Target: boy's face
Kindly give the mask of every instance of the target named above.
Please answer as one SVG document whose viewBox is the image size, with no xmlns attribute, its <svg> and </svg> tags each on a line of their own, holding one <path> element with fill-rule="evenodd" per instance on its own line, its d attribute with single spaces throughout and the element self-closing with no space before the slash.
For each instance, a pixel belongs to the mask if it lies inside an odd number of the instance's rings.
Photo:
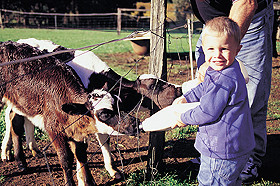
<svg viewBox="0 0 280 186">
<path fill-rule="evenodd" d="M 233 37 L 228 37 L 224 35 L 220 35 L 215 33 L 211 34 L 206 34 L 203 39 L 202 45 L 205 56 L 205 61 L 209 63 L 209 64 L 214 70 L 218 71 L 222 70 L 226 68 L 232 64 L 241 47 L 241 45 L 237 44 Z"/>
</svg>

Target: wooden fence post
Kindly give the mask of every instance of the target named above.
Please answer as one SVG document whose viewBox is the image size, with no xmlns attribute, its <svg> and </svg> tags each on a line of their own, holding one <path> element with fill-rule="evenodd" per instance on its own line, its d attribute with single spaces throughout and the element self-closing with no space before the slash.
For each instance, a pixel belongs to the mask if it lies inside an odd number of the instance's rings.
<svg viewBox="0 0 280 186">
<path fill-rule="evenodd" d="M 191 77 L 193 81 L 194 77 L 193 64 L 192 46 L 192 36 L 193 32 L 192 31 L 193 29 L 191 25 L 192 25 L 191 21 L 189 18 L 187 21 L 188 32 L 189 46 L 189 59 L 191 67 Z"/>
<path fill-rule="evenodd" d="M 166 18 L 167 0 L 151 0 L 151 4 L 150 27 L 151 31 L 150 50 L 150 54 L 149 73 L 153 74 L 160 78 L 167 80 L 167 69 L 166 46 L 166 33 L 165 29 L 166 23 L 165 24 Z M 149 139 L 149 144 L 147 166 L 147 180 L 153 180 L 154 176 L 159 172 L 163 171 L 163 164 L 162 160 L 164 147 L 165 143 L 165 131 L 159 132 L 150 132 Z M 152 114 L 159 110 L 154 110 L 150 113 Z"/>
<path fill-rule="evenodd" d="M 2 17 L 1 10 L 0 11 L 0 25 L 1 29 L 4 29 L 4 26 L 2 21 Z"/>
<path fill-rule="evenodd" d="M 117 11 L 117 31 L 118 35 L 120 35 L 121 29 L 121 8 L 118 8 Z"/>
<path fill-rule="evenodd" d="M 55 27 L 56 30 L 57 28 L 57 15 L 54 15 Z"/>
</svg>

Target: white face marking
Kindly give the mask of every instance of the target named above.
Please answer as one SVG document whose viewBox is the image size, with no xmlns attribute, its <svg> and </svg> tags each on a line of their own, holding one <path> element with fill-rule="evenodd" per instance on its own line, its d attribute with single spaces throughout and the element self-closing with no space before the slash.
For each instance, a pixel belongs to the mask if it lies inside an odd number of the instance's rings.
<svg viewBox="0 0 280 186">
<path fill-rule="evenodd" d="M 106 91 L 100 89 L 96 89 L 90 93 L 91 97 L 90 97 L 89 101 L 94 108 L 94 110 L 98 110 L 106 108 L 106 109 L 113 110 L 114 99 L 113 98 L 110 93 L 109 93 Z"/>
<path fill-rule="evenodd" d="M 112 135 L 125 135 L 123 134 L 122 134 L 116 131 L 111 127 L 104 123 L 100 121 L 96 118 L 95 117 L 96 121 L 96 127 L 98 131 L 98 133 Z"/>
<path fill-rule="evenodd" d="M 89 101 L 94 108 L 94 110 L 98 110 L 106 108 L 106 109 L 113 110 L 113 106 L 114 100 L 110 93 L 109 93 L 106 91 L 98 89 L 96 89 L 90 93 L 91 95 L 91 99 L 90 97 Z M 99 120 L 96 116 L 94 116 L 96 120 L 96 127 L 98 131 L 98 133 L 104 134 L 115 135 L 124 135 L 116 131 L 111 127 L 104 123 L 100 121 Z"/>
</svg>

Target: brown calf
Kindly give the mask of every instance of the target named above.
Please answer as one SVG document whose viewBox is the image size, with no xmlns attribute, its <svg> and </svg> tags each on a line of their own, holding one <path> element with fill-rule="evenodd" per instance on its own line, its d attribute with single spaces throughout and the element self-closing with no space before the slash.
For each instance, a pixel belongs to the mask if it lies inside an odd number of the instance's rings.
<svg viewBox="0 0 280 186">
<path fill-rule="evenodd" d="M 109 125 L 113 128 L 119 128 L 116 121 L 113 113 L 109 114 L 109 119 L 107 113 L 102 114 L 103 110 L 94 110 L 88 99 L 88 95 L 77 77 L 73 73 L 71 68 L 52 57 L 42 59 L 4 66 L 0 67 L 0 99 L 17 114 L 25 117 L 34 124 L 47 132 L 57 153 L 64 175 L 66 185 L 73 185 L 72 171 L 73 159 L 75 158 L 77 162 L 78 172 L 78 183 L 85 185 L 93 185 L 94 181 L 90 173 L 86 163 L 86 145 L 83 140 L 89 135 L 97 132 L 96 122 L 105 123 Z M 0 44 L 0 63 L 41 55 L 41 51 L 26 44 L 20 44 L 9 41 Z M 83 105 L 86 110 L 90 111 L 87 115 L 75 114 L 67 114 L 64 110 L 71 110 L 68 103 L 77 103 Z M 135 119 L 129 122 L 120 122 L 120 125 L 125 124 L 120 133 L 125 133 L 130 134 L 134 132 L 135 128 Z M 61 108 L 64 104 L 64 109 Z"/>
</svg>

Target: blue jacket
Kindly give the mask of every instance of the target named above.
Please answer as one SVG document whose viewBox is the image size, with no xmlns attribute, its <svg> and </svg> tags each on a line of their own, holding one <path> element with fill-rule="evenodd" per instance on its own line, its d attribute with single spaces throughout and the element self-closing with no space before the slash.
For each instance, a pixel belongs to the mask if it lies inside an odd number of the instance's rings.
<svg viewBox="0 0 280 186">
<path fill-rule="evenodd" d="M 237 61 L 235 61 L 232 65 L 220 71 L 216 71 L 209 67 L 206 72 L 204 82 L 199 85 L 188 92 L 184 94 L 184 96 L 188 102 L 200 102 L 200 106 L 186 112 L 181 115 L 181 120 L 186 124 L 199 125 L 199 130 L 196 137 L 195 148 L 202 154 L 209 157 L 223 159 L 232 159 L 247 154 L 253 149 L 255 145 L 252 122 L 247 93 L 246 84 Z"/>
</svg>

